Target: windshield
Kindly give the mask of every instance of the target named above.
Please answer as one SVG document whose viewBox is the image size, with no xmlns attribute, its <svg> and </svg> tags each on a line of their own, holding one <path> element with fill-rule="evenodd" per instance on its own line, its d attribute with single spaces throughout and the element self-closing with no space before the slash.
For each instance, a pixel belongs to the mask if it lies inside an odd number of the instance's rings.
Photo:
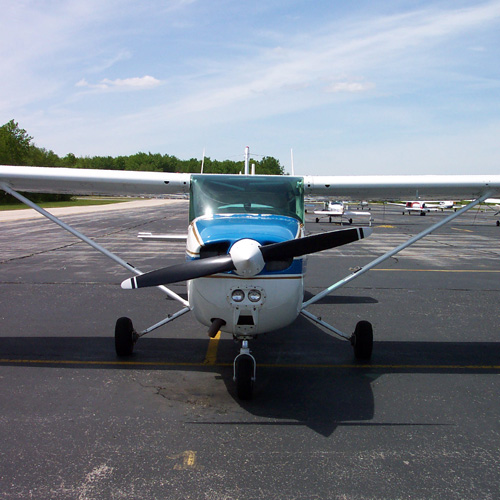
<svg viewBox="0 0 500 500">
<path fill-rule="evenodd" d="M 191 179 L 190 206 L 190 221 L 203 215 L 222 214 L 271 214 L 292 217 L 302 222 L 304 221 L 304 192 L 303 179 L 299 177 L 281 176 L 254 176 L 232 175 L 193 175 Z"/>
</svg>

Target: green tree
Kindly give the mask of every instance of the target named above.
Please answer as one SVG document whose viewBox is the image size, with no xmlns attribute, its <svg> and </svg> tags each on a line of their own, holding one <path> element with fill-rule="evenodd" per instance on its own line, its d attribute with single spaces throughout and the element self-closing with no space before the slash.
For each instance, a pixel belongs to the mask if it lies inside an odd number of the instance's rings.
<svg viewBox="0 0 500 500">
<path fill-rule="evenodd" d="M 201 161 L 195 158 L 181 160 L 176 157 L 167 154 L 139 152 L 133 155 L 113 157 L 109 156 L 77 157 L 71 153 L 60 159 L 53 151 L 38 147 L 32 142 L 33 138 L 13 120 L 0 127 L 0 164 L 51 166 L 60 166 L 90 169 L 148 171 L 169 172 L 199 173 L 201 168 Z M 244 162 L 229 160 L 213 160 L 206 156 L 204 163 L 204 173 L 237 174 L 244 171 Z M 256 173 L 263 175 L 284 175 L 284 170 L 277 159 L 270 157 L 264 157 L 259 161 L 251 160 L 256 166 Z"/>
<path fill-rule="evenodd" d="M 21 165 L 27 164 L 30 156 L 30 151 L 32 146 L 31 142 L 33 138 L 29 136 L 26 130 L 20 128 L 17 122 L 11 120 L 0 128 L 0 164 Z"/>
<path fill-rule="evenodd" d="M 266 156 L 262 158 L 262 160 L 256 164 L 256 174 L 271 175 L 284 175 L 284 168 L 280 165 L 279 160 L 275 159 L 276 158 Z"/>
<path fill-rule="evenodd" d="M 63 165 L 66 167 L 75 167 L 77 164 L 77 160 L 76 156 L 72 153 L 68 153 L 62 160 Z"/>
<path fill-rule="evenodd" d="M 7 164 L 17 166 L 27 165 L 48 166 L 59 166 L 63 163 L 59 157 L 52 151 L 37 147 L 33 142 L 33 138 L 13 120 L 12 120 L 0 127 L 0 164 Z M 30 199 L 37 202 L 60 200 L 68 200 L 72 197 L 68 195 L 52 194 L 44 194 L 22 193 Z M 0 203 L 5 204 L 19 203 L 16 199 L 0 190 Z"/>
</svg>

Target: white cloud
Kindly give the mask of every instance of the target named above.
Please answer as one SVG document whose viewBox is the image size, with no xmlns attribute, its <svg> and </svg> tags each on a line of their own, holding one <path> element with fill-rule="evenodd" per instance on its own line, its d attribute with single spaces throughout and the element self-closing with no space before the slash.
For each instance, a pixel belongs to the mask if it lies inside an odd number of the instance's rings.
<svg viewBox="0 0 500 500">
<path fill-rule="evenodd" d="M 347 93 L 363 95 L 376 87 L 382 94 L 388 92 L 387 85 L 406 93 L 411 89 L 407 80 L 425 78 L 430 69 L 438 72 L 442 59 L 442 46 L 448 46 L 447 42 L 469 31 L 477 30 L 488 24 L 497 22 L 500 15 L 500 2 L 497 1 L 463 9 L 443 10 L 432 8 L 401 14 L 351 21 L 344 19 L 339 23 L 324 25 L 317 35 L 309 35 L 305 37 L 302 33 L 277 47 L 260 48 L 247 57 L 227 58 L 224 62 L 207 60 L 204 65 L 217 67 L 217 72 L 207 77 L 202 86 L 196 80 L 190 88 L 187 77 L 174 99 L 167 99 L 162 106 L 142 110 L 149 118 L 177 115 L 190 120 L 189 114 L 204 111 L 217 111 L 216 121 L 222 120 L 226 109 L 228 119 L 239 119 L 241 115 L 233 107 L 251 105 L 252 117 L 274 115 L 332 103 L 338 94 Z M 318 85 L 332 80 L 331 74 L 348 76 L 323 88 L 324 92 L 318 92 Z M 293 98 L 302 90 L 299 98 Z"/>
<path fill-rule="evenodd" d="M 335 93 L 342 92 L 353 93 L 364 92 L 375 88 L 375 84 L 368 82 L 365 83 L 361 82 L 336 82 L 326 87 L 325 91 L 329 93 Z"/>
<path fill-rule="evenodd" d="M 86 79 L 82 79 L 75 84 L 76 87 L 93 89 L 98 90 L 138 90 L 149 89 L 157 87 L 163 82 L 151 76 L 147 75 L 143 77 L 135 77 L 123 79 L 119 79 L 111 80 L 106 78 L 95 84 L 88 83 Z"/>
</svg>

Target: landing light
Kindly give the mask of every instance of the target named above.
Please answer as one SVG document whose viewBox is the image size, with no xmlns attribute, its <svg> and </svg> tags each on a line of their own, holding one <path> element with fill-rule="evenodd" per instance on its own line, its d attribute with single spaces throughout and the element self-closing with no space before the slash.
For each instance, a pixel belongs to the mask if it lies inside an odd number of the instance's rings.
<svg viewBox="0 0 500 500">
<path fill-rule="evenodd" d="M 231 297 L 234 302 L 241 302 L 244 300 L 245 296 L 244 292 L 242 290 L 238 289 L 232 292 Z"/>
<path fill-rule="evenodd" d="M 248 299 L 252 302 L 258 302 L 261 298 L 261 294 L 258 290 L 254 289 L 248 292 Z"/>
</svg>

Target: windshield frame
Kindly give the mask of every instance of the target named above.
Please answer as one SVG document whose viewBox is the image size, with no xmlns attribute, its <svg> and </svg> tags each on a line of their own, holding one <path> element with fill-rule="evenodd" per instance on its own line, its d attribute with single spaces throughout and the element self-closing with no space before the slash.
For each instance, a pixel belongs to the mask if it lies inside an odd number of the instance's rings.
<svg viewBox="0 0 500 500">
<path fill-rule="evenodd" d="M 275 215 L 292 217 L 304 224 L 304 182 L 302 177 L 288 176 L 249 176 L 239 175 L 195 174 L 191 177 L 189 220 L 190 222 L 199 217 L 224 214 L 238 214 Z"/>
</svg>

